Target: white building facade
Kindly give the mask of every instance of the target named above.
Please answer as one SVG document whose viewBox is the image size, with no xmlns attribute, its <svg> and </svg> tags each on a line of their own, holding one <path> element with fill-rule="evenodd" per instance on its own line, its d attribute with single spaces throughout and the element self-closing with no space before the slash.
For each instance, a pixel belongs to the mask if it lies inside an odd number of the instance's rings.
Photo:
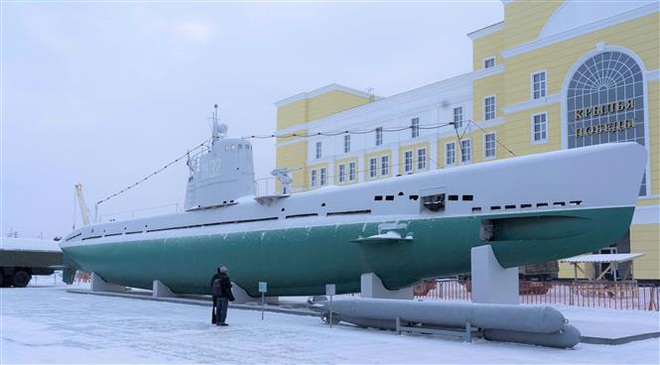
<svg viewBox="0 0 660 365">
<path fill-rule="evenodd" d="M 286 128 L 278 129 L 278 153 L 288 146 L 298 146 L 299 153 L 304 153 L 304 160 L 299 158 L 291 163 L 278 159 L 278 167 L 286 167 L 296 172 L 304 172 L 294 177 L 294 190 L 307 190 L 329 185 L 344 185 L 447 167 L 471 162 L 471 145 L 464 146 L 463 156 L 458 143 L 448 147 L 456 155 L 448 155 L 446 139 L 456 140 L 457 136 L 464 135 L 471 127 L 469 122 L 472 118 L 472 74 L 466 74 L 385 98 L 377 98 L 365 93 L 337 85 L 332 85 L 281 101 L 276 104 L 279 109 L 304 101 L 307 106 L 314 105 L 313 98 L 332 98 L 347 92 L 365 100 L 363 104 L 316 119 L 294 124 Z M 315 114 L 307 110 L 307 114 Z"/>
</svg>

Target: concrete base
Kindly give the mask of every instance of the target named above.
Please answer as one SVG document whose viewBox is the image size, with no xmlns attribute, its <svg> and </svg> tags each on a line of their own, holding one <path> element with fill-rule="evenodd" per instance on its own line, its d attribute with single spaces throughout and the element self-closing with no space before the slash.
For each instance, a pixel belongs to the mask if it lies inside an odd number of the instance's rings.
<svg viewBox="0 0 660 365">
<path fill-rule="evenodd" d="M 361 297 L 364 298 L 397 299 L 414 299 L 413 289 L 412 287 L 398 290 L 390 290 L 384 287 L 380 278 L 373 273 L 361 274 Z"/>
<path fill-rule="evenodd" d="M 156 298 L 167 297 L 174 297 L 178 295 L 174 293 L 168 287 L 158 280 L 154 280 L 153 283 L 152 288 L 152 296 Z"/>
<path fill-rule="evenodd" d="M 235 298 L 234 304 L 241 304 L 252 303 L 256 302 L 261 303 L 261 297 L 252 297 L 248 295 L 246 291 L 239 286 L 232 282 L 233 287 L 232 292 Z M 279 297 L 275 296 L 268 296 L 264 298 L 264 302 L 268 304 L 275 304 L 279 303 Z"/>
<path fill-rule="evenodd" d="M 519 286 L 518 267 L 505 269 L 500 265 L 495 256 L 490 245 L 471 248 L 471 256 L 472 302 L 477 303 L 506 304 L 519 304 Z"/>
<path fill-rule="evenodd" d="M 108 292 L 122 292 L 126 291 L 126 287 L 120 285 L 109 283 L 104 280 L 96 273 L 92 273 L 91 290 L 93 292 L 99 292 L 103 291 Z"/>
</svg>

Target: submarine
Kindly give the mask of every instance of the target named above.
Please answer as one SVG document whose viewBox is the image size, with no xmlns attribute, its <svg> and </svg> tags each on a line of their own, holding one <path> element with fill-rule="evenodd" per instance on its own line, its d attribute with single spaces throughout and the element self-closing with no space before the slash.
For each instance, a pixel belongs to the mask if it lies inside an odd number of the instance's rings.
<svg viewBox="0 0 660 365">
<path fill-rule="evenodd" d="M 292 192 L 288 169 L 276 169 L 281 188 L 276 194 L 260 195 L 256 193 L 251 142 L 247 139 L 228 137 L 228 126 L 215 122 L 207 148 L 188 158 L 189 174 L 183 212 L 99 223 L 76 229 L 59 242 L 69 269 L 63 280 L 71 284 L 75 270 L 91 271 L 108 283 L 150 290 L 156 279 L 176 294 L 210 294 L 209 279 L 219 264 L 229 267 L 233 281 L 250 296 L 259 297 L 259 282 L 268 282 L 268 296 L 304 296 L 325 294 L 325 284 L 335 283 L 337 294 L 359 292 L 361 274 L 374 273 L 388 290 L 407 288 L 425 279 L 469 272 L 471 248 L 489 244 L 502 267 L 508 268 L 560 259 L 598 250 L 615 242 L 629 229 L 646 164 L 647 149 L 636 143 L 613 143 L 510 158 L 342 186 L 329 186 L 302 192 Z"/>
</svg>

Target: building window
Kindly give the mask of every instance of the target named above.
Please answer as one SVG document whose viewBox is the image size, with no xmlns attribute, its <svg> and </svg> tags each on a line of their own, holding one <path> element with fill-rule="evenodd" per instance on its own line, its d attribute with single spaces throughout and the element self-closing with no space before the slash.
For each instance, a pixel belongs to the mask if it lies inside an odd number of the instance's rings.
<svg viewBox="0 0 660 365">
<path fill-rule="evenodd" d="M 417 169 L 418 171 L 422 171 L 426 169 L 426 148 L 422 148 L 417 150 Z"/>
<path fill-rule="evenodd" d="M 487 159 L 496 158 L 496 134 L 494 133 L 489 133 L 484 135 L 484 158 Z"/>
<path fill-rule="evenodd" d="M 483 61 L 483 68 L 486 69 L 490 68 L 495 67 L 495 63 L 496 59 L 495 57 L 489 57 Z"/>
<path fill-rule="evenodd" d="M 532 143 L 543 143 L 547 142 L 547 113 L 537 114 L 532 116 Z"/>
<path fill-rule="evenodd" d="M 389 156 L 387 155 L 383 155 L 385 156 L 381 156 L 381 176 L 388 176 L 389 174 Z"/>
<path fill-rule="evenodd" d="M 311 187 L 313 188 L 318 186 L 318 170 L 311 170 Z"/>
<path fill-rule="evenodd" d="M 537 99 L 542 98 L 546 96 L 546 74 L 543 70 L 543 72 L 538 72 L 531 75 L 532 93 L 532 99 Z"/>
<path fill-rule="evenodd" d="M 371 178 L 372 179 L 377 177 L 377 158 L 375 157 L 369 159 L 369 178 Z"/>
<path fill-rule="evenodd" d="M 455 123 L 455 127 L 457 128 L 461 128 L 463 124 L 463 108 L 461 107 L 455 107 L 457 108 L 453 108 L 453 122 Z"/>
<path fill-rule="evenodd" d="M 316 159 L 321 159 L 322 155 L 322 142 L 316 142 Z"/>
<path fill-rule="evenodd" d="M 344 135 L 344 152 L 346 153 L 350 152 L 351 146 L 351 136 L 349 135 Z"/>
<path fill-rule="evenodd" d="M 356 180 L 356 162 L 350 162 L 349 165 L 349 181 L 351 181 L 351 182 Z"/>
<path fill-rule="evenodd" d="M 383 144 L 383 129 L 382 127 L 378 127 L 377 129 L 376 127 L 376 138 L 375 140 L 376 146 L 379 146 Z"/>
<path fill-rule="evenodd" d="M 413 151 L 405 151 L 404 156 L 404 173 L 412 173 L 413 171 Z"/>
<path fill-rule="evenodd" d="M 325 168 L 321 168 L 320 171 L 320 185 L 323 186 L 327 185 L 327 169 Z"/>
<path fill-rule="evenodd" d="M 455 165 L 456 159 L 456 143 L 454 142 L 450 142 L 445 144 L 445 165 L 450 166 Z"/>
<path fill-rule="evenodd" d="M 649 120 L 656 120 L 650 117 L 644 103 L 657 100 L 647 97 L 651 90 L 645 92 L 644 75 L 646 71 L 634 58 L 625 53 L 617 51 L 606 51 L 594 55 L 583 62 L 572 75 L 566 91 L 566 113 L 564 117 L 567 123 L 567 145 L 569 149 L 606 143 L 619 142 L 635 142 L 645 146 L 650 137 L 646 135 Z M 648 186 L 650 170 L 646 170 L 640 185 L 639 195 L 643 196 L 652 193 Z"/>
<path fill-rule="evenodd" d="M 415 138 L 419 137 L 419 118 L 413 118 L 411 121 L 411 138 Z"/>
<path fill-rule="evenodd" d="M 338 167 L 338 179 L 339 183 L 344 183 L 346 180 L 346 165 L 344 164 L 340 164 Z"/>
<path fill-rule="evenodd" d="M 495 118 L 496 116 L 496 100 L 495 96 L 491 96 L 484 98 L 484 120 L 490 120 Z"/>
<path fill-rule="evenodd" d="M 472 154 L 471 139 L 465 139 L 460 141 L 461 151 L 461 163 L 463 164 L 470 163 L 472 159 Z"/>
</svg>

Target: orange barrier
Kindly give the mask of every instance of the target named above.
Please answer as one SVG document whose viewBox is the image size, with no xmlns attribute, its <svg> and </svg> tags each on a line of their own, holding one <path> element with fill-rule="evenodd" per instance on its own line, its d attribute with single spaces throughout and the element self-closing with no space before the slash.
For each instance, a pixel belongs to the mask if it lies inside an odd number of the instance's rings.
<svg viewBox="0 0 660 365">
<path fill-rule="evenodd" d="M 659 311 L 660 293 L 657 286 L 640 284 L 636 280 L 615 282 L 609 281 L 520 281 L 520 304 L 558 304 L 584 307 L 605 308 L 628 310 L 636 310 Z M 437 279 L 434 284 L 429 281 L 423 282 L 423 286 L 418 285 L 415 289 L 415 298 L 426 299 L 459 300 L 471 301 L 471 284 L 469 280 L 447 279 Z"/>
</svg>

